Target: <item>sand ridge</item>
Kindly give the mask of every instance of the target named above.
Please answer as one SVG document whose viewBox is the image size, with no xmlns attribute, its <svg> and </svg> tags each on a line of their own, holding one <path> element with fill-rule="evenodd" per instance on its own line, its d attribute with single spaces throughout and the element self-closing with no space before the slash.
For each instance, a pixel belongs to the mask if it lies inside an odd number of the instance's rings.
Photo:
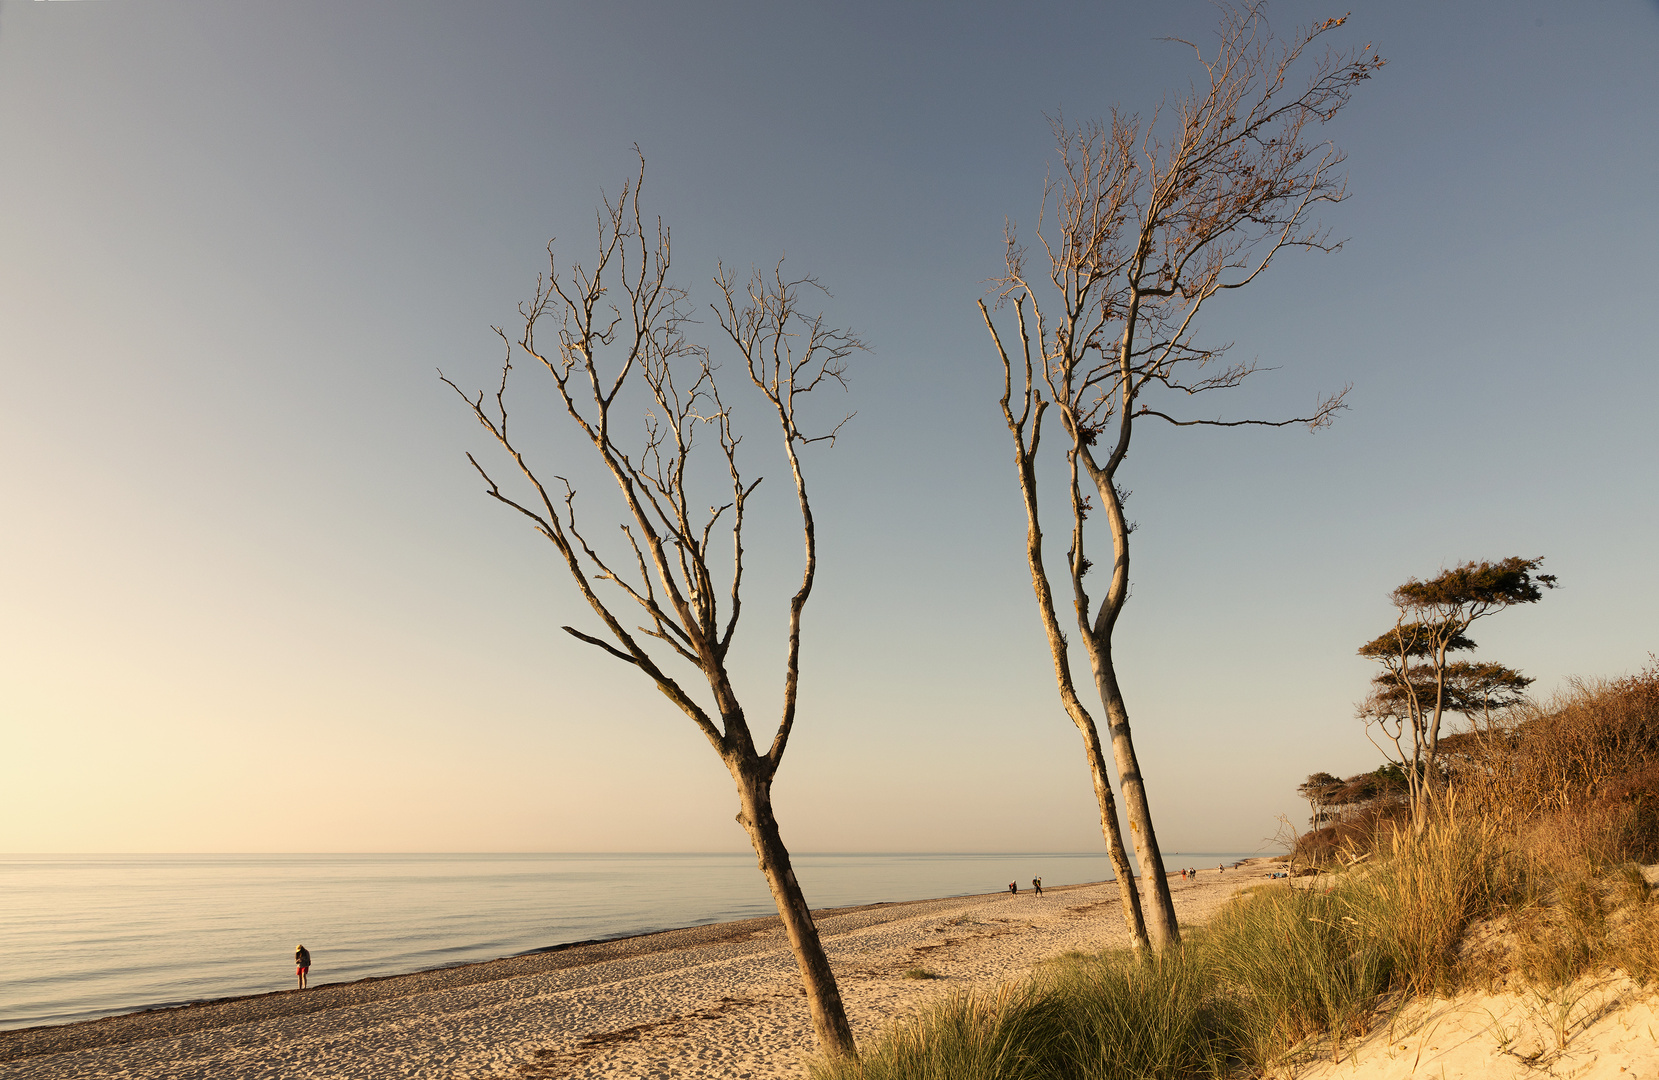
<svg viewBox="0 0 1659 1080">
<path fill-rule="evenodd" d="M 803 1076 L 814 1043 L 797 972 L 775 917 L 649 935 L 446 969 L 0 1034 L 0 1072 L 9 1078 L 288 1078 L 353 1078 L 732 1077 L 738 1080 Z M 1065 951 L 1127 945 L 1115 883 L 1046 889 L 1043 897 L 1002 893 L 815 912 L 857 1036 L 869 1039 L 888 1021 L 945 993 L 1018 979 L 1043 959 Z M 1170 880 L 1182 924 L 1202 923 L 1235 891 L 1265 879 L 1268 861 L 1256 859 L 1238 871 L 1203 870 L 1196 881 Z M 905 978 L 917 966 L 939 978 Z"/>
<path fill-rule="evenodd" d="M 1450 999 L 1423 999 L 1408 1003 L 1397 1015 L 1385 1019 L 1365 1039 L 1351 1040 L 1322 1060 L 1305 1062 L 1295 1073 L 1297 1080 L 1534 1080 L 1551 1076 L 1579 1080 L 1654 1080 L 1659 1077 L 1659 1008 L 1653 992 L 1616 973 L 1606 973 L 1558 989 L 1499 993 L 1464 993 Z"/>
</svg>

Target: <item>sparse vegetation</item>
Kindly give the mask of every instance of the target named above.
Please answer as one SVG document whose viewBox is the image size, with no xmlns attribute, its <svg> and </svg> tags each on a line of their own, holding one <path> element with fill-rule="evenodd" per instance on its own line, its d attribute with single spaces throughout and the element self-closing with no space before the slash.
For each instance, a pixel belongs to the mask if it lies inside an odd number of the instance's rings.
<svg viewBox="0 0 1659 1080">
<path fill-rule="evenodd" d="M 856 1062 L 823 1063 L 816 1080 L 1187 1078 L 1260 1075 L 1315 1055 L 1340 1059 L 1353 1041 L 1378 1027 L 1407 996 L 1504 987 L 1530 996 L 1558 1047 L 1587 1016 L 1582 978 L 1616 967 L 1644 985 L 1659 981 L 1659 903 L 1637 862 L 1652 860 L 1658 841 L 1659 796 L 1650 778 L 1659 774 L 1659 667 L 1659 663 L 1635 677 L 1599 683 L 1581 682 L 1548 706 L 1513 709 L 1474 732 L 1445 740 L 1446 794 L 1420 832 L 1411 827 L 1403 798 L 1380 791 L 1363 810 L 1304 837 L 1296 861 L 1315 860 L 1332 870 L 1311 887 L 1273 882 L 1242 895 L 1180 946 L 1157 955 L 1121 950 L 1094 956 L 1072 953 L 1051 961 L 1031 980 L 990 993 L 960 993 L 889 1030 Z"/>
<path fill-rule="evenodd" d="M 1127 951 L 1096 956 L 1069 956 L 1051 961 L 1035 979 L 991 992 L 956 993 L 885 1034 L 875 1046 L 866 1047 L 862 1061 L 821 1064 L 815 1074 L 820 1080 L 1028 1080 L 1044 1077 L 1110 1078 L 1124 1076 L 1171 1078 L 1220 1074 L 1227 1055 L 1204 979 L 1190 946 L 1151 955 Z"/>
</svg>

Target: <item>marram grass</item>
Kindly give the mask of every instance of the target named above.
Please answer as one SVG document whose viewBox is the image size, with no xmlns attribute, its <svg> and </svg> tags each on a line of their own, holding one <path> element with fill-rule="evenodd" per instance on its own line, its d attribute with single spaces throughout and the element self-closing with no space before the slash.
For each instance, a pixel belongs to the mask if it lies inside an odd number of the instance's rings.
<svg viewBox="0 0 1659 1080">
<path fill-rule="evenodd" d="M 1384 859 L 1314 890 L 1270 887 L 1239 897 L 1204 927 L 1188 932 L 1183 946 L 1150 958 L 1119 950 L 1096 956 L 1068 955 L 1046 963 L 1032 979 L 993 992 L 959 993 L 890 1028 L 867 1047 L 861 1062 L 819 1063 L 816 1080 L 1167 1080 L 1275 1072 L 1297 1055 L 1341 1055 L 1347 1042 L 1366 1033 L 1388 992 L 1444 991 L 1455 984 L 1458 943 L 1467 925 L 1517 896 L 1524 883 L 1513 852 L 1498 831 L 1478 822 L 1445 820 L 1416 835 L 1395 836 Z"/>
<path fill-rule="evenodd" d="M 891 1028 L 876 1045 L 866 1048 L 862 1062 L 820 1065 L 814 1073 L 821 1080 L 1031 1080 L 1046 1078 L 1182 1080 L 1199 1075 L 1220 1075 L 1226 1056 L 1216 1039 L 1215 1004 L 1206 998 L 1200 968 L 1189 961 L 1188 949 L 1145 961 L 1127 953 L 1051 961 L 1035 978 L 994 991 L 953 994 L 916 1016 Z"/>
</svg>

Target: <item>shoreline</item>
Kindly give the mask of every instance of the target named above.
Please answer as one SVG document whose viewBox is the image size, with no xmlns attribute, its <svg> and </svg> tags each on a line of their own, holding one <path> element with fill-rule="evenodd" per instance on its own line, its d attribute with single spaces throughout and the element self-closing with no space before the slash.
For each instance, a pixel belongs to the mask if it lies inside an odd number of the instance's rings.
<svg viewBox="0 0 1659 1080">
<path fill-rule="evenodd" d="M 295 998 L 288 1009 L 276 1002 L 266 1015 L 298 1015 L 337 1007 L 332 995 L 322 995 L 312 1007 L 308 1000 L 327 991 L 352 991 L 379 983 L 393 983 L 383 994 L 353 994 L 355 1000 L 382 1000 L 425 991 L 436 976 L 455 975 L 443 981 L 452 985 L 472 985 L 548 970 L 585 966 L 615 958 L 609 946 L 626 946 L 625 953 L 640 955 L 719 944 L 782 928 L 779 916 L 770 915 L 556 944 L 488 960 L 466 961 L 408 972 L 315 984 L 303 991 L 293 988 L 140 1007 L 104 1016 L 0 1030 L 0 1064 L 34 1053 L 17 1053 L 10 1044 L 36 1042 L 27 1035 L 89 1030 L 102 1024 L 128 1028 L 118 1021 L 164 1024 L 177 1033 L 241 1022 L 244 1015 L 262 1010 L 237 1006 L 287 997 Z M 991 898 L 1008 895 L 1001 891 L 904 901 L 891 901 L 813 910 L 814 921 L 842 915 L 891 908 Z M 117 1045 L 153 1036 L 140 1034 L 132 1038 L 93 1038 L 82 1043 L 86 1047 Z M 516 963 L 568 952 L 576 952 L 569 962 L 549 965 Z M 1110 880 L 1045 888 L 1045 894 L 1112 885 Z M 242 1014 L 237 1019 L 220 1019 L 222 1013 Z M 206 1022 L 190 1023 L 190 1019 L 200 1017 Z M 176 1017 L 181 1023 L 165 1024 Z"/>
<path fill-rule="evenodd" d="M 124 908 L 105 922 L 62 923 L 61 930 L 108 942 L 110 948 L 57 954 L 47 945 L 60 922 L 51 894 L 76 878 L 24 891 L 22 916 L 29 931 L 11 936 L 27 975 L 4 996 L 0 1033 L 85 1023 L 141 1012 L 181 1008 L 281 992 L 294 986 L 262 930 L 291 922 L 290 913 L 306 911 L 299 939 L 323 939 L 324 968 L 312 972 L 311 986 L 394 977 L 675 930 L 771 916 L 776 910 L 764 890 L 753 896 L 753 858 L 745 853 L 553 853 L 513 854 L 0 855 L 0 862 L 62 874 L 108 863 L 95 878 L 117 884 L 130 873 L 147 874 L 164 888 L 183 872 L 270 872 L 264 865 L 304 864 L 306 888 L 262 889 L 251 910 L 211 910 L 190 896 L 156 910 Z M 1039 859 L 1063 884 L 1111 881 L 1104 852 L 805 853 L 813 910 L 964 896 L 1043 867 L 995 865 Z M 363 877 L 396 889 L 387 911 L 365 924 L 348 899 Z M 492 870 L 510 873 L 485 906 L 469 904 L 464 883 Z M 694 888 L 682 898 L 674 892 L 678 858 L 691 859 Z M 570 860 L 595 877 L 579 888 L 567 882 Z M 1251 858 L 1253 853 L 1208 853 L 1209 865 Z M 187 909 L 211 920 L 206 928 L 180 916 Z"/>
<path fill-rule="evenodd" d="M 11 1076 L 87 1076 L 291 1075 L 294 1067 L 326 1076 L 498 1076 L 589 1075 L 571 1070 L 613 1059 L 623 1071 L 712 1048 L 720 1061 L 748 1063 L 729 1075 L 799 1076 L 811 1041 L 795 970 L 776 915 L 551 946 L 511 956 L 400 974 L 154 1008 L 88 1020 L 0 1031 L 0 1059 Z M 1048 887 L 1041 898 L 1002 892 L 821 909 L 814 912 L 861 1038 L 895 1013 L 944 989 L 1016 977 L 1044 958 L 1079 944 L 1109 948 L 1124 936 L 1114 882 Z M 1270 857 L 1260 857 L 1223 876 L 1207 870 L 1194 883 L 1172 878 L 1182 922 L 1203 919 L 1229 895 L 1264 878 Z M 750 1022 L 743 1038 L 694 1037 L 741 1012 Z M 953 960 L 938 978 L 904 979 L 905 964 Z M 410 1038 L 431 1049 L 435 1041 L 466 1044 L 412 1059 L 406 1053 Z M 675 1068 L 675 1075 L 727 1075 Z"/>
</svg>

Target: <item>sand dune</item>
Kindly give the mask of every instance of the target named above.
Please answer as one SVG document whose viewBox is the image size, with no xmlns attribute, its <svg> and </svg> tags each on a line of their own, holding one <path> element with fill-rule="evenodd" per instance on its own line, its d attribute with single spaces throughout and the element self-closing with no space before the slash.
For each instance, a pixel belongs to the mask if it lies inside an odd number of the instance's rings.
<svg viewBox="0 0 1659 1080">
<path fill-rule="evenodd" d="M 1532 1080 L 1543 1077 L 1569 1077 L 1579 1080 L 1650 1080 L 1659 1076 L 1659 1014 L 1653 994 L 1617 975 L 1586 979 L 1562 990 L 1534 993 L 1464 994 L 1449 1000 L 1422 1000 L 1411 1004 L 1364 1039 L 1341 1048 L 1341 1061 L 1309 1063 L 1296 1073 L 1297 1080 L 1407 1080 L 1416 1076 L 1433 1080 Z"/>
</svg>

